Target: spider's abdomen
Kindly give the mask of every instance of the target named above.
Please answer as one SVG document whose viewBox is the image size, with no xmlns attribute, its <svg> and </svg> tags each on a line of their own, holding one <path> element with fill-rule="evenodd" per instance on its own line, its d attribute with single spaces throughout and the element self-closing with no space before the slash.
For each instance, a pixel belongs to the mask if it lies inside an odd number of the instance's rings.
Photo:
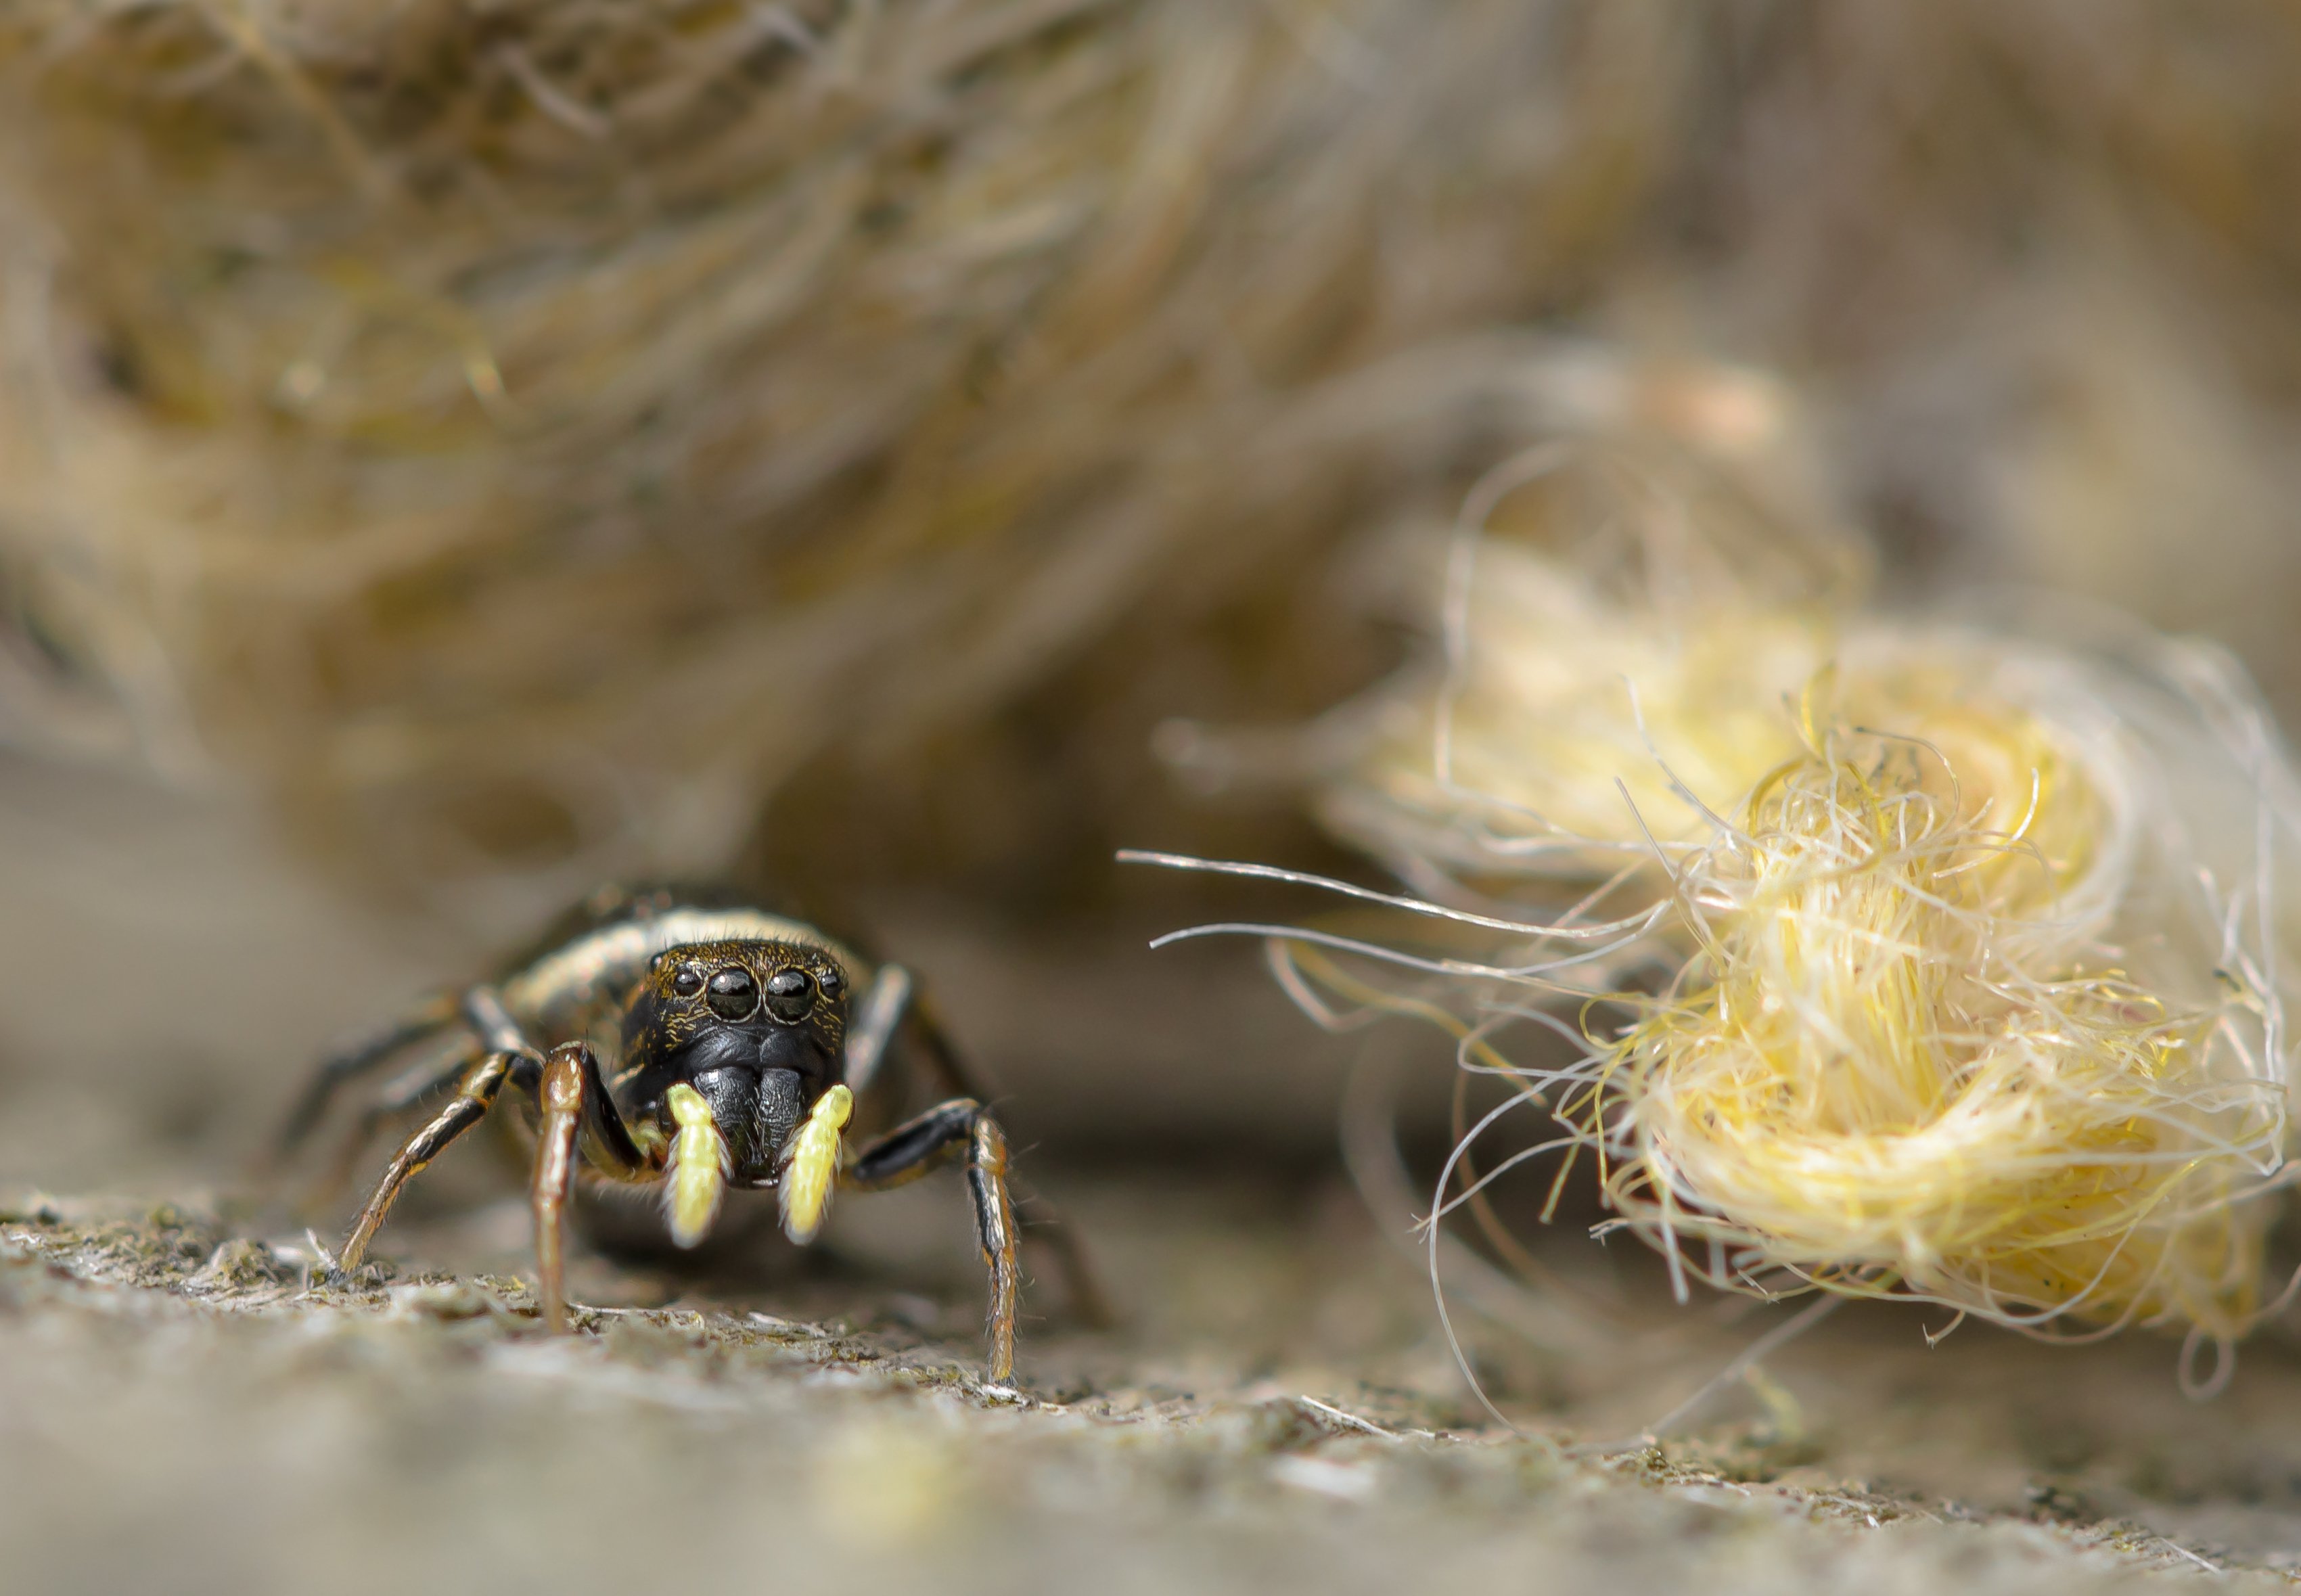
<svg viewBox="0 0 2301 1596">
<path fill-rule="evenodd" d="M 523 1023 L 557 1039 L 589 1037 L 598 1030 L 621 1031 L 620 1015 L 636 999 L 660 955 L 682 945 L 769 941 L 813 951 L 840 966 L 851 984 L 867 981 L 871 966 L 849 948 L 800 919 L 743 903 L 725 894 L 698 888 L 612 889 L 595 896 L 498 979 L 496 985 L 506 1008 Z"/>
</svg>

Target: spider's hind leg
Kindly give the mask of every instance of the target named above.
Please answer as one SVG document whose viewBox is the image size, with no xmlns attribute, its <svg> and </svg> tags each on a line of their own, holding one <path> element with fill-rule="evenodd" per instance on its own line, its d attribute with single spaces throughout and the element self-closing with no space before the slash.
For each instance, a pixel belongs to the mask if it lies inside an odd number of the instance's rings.
<svg viewBox="0 0 2301 1596">
<path fill-rule="evenodd" d="M 317 1209 L 331 1208 L 350 1184 L 368 1149 L 383 1127 L 406 1116 L 441 1092 L 454 1087 L 481 1061 L 481 1055 L 466 1051 L 443 1063 L 431 1062 L 386 1083 L 375 1098 L 363 1107 L 321 1176 L 297 1198 L 299 1206 Z"/>
<path fill-rule="evenodd" d="M 456 1098 L 403 1145 L 355 1222 L 342 1249 L 339 1265 L 347 1272 L 359 1267 L 369 1245 L 406 1182 L 487 1115 L 507 1081 L 534 1069 L 534 1060 L 515 1053 L 489 1053 L 464 1074 Z"/>
<path fill-rule="evenodd" d="M 336 1049 L 321 1062 L 275 1134 L 271 1157 L 274 1166 L 291 1157 L 323 1119 L 338 1091 L 400 1053 L 451 1028 L 463 1018 L 462 1001 L 457 994 L 440 993 L 379 1028 Z"/>
<path fill-rule="evenodd" d="M 1008 1154 L 1004 1135 L 993 1116 L 974 1098 L 950 1100 L 894 1130 L 859 1153 L 840 1181 L 843 1186 L 862 1191 L 884 1190 L 907 1183 L 963 1153 L 978 1227 L 978 1243 L 991 1278 L 989 1379 L 998 1384 L 1012 1378 L 1014 1334 L 1019 1284 L 1016 1251 L 1017 1223 L 1007 1184 Z"/>
</svg>

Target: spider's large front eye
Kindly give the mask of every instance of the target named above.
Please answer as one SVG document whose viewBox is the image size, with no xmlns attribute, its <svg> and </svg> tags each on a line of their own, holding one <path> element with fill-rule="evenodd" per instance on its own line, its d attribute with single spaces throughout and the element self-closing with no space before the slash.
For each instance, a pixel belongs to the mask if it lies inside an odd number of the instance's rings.
<svg viewBox="0 0 2301 1596">
<path fill-rule="evenodd" d="M 806 971 L 794 967 L 788 967 L 777 972 L 767 982 L 767 1008 L 775 1017 L 787 1023 L 796 1023 L 806 1018 L 813 1007 L 815 982 Z"/>
<path fill-rule="evenodd" d="M 671 989 L 677 997 L 693 998 L 704 990 L 705 979 L 700 970 L 692 965 L 681 966 L 674 974 Z"/>
<path fill-rule="evenodd" d="M 709 980 L 707 1001 L 713 1013 L 724 1019 L 736 1020 L 749 1016 L 757 1008 L 758 994 L 757 983 L 750 972 L 739 966 L 730 966 L 718 971 Z"/>
</svg>

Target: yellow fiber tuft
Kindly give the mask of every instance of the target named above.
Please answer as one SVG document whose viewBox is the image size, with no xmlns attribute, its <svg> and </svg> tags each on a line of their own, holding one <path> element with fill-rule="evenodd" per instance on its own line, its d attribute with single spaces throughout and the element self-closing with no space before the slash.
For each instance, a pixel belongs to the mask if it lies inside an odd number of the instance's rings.
<svg viewBox="0 0 2301 1596">
<path fill-rule="evenodd" d="M 1664 515 L 1577 544 L 1469 531 L 1455 550 L 1445 680 L 1387 689 L 1323 798 L 1328 820 L 1414 882 L 1420 913 L 1485 929 L 1482 956 L 1426 957 L 1380 942 L 1318 939 L 1424 975 L 1372 991 L 1375 1007 L 1437 1015 L 1462 1037 L 1465 1066 L 1500 1075 L 1553 1119 L 1552 1145 L 1596 1160 L 1607 1202 L 1684 1275 L 1764 1295 L 1808 1288 L 1925 1300 L 2034 1333 L 2148 1322 L 2226 1343 L 2263 1311 L 2264 1241 L 2287 1139 L 2286 913 L 2301 783 L 2242 675 L 2218 654 L 2106 620 L 1977 627 L 1888 620 L 1779 561 L 1738 563 Z M 1545 1016 L 1583 1045 L 1566 1063 L 1510 1042 Z M 1371 989 L 1297 944 L 1292 966 L 1364 1001 Z M 1440 1217 L 1468 1198 L 1442 1190 Z"/>
<path fill-rule="evenodd" d="M 2233 1202 L 2276 1167 L 2284 1126 L 2282 1086 L 2259 1060 L 2218 1038 L 2238 999 L 2180 999 L 2131 978 L 2105 947 L 2071 940 L 2057 915 L 2096 866 L 2104 806 L 2085 777 L 2018 708 L 1940 705 L 1901 719 L 1922 742 L 1849 731 L 1841 723 L 1750 794 L 1740 829 L 1683 864 L 1677 879 L 1704 945 L 1563 1107 L 1593 1146 L 1616 1149 L 1605 1186 L 1613 1207 L 1661 1244 L 1719 1241 L 1722 1260 L 1687 1248 L 1689 1262 L 1720 1285 L 1758 1281 L 1768 1269 L 1843 1291 L 1917 1296 L 2010 1323 L 2052 1318 L 2174 1321 L 2231 1337 L 2256 1309 L 2265 1207 Z M 2026 781 L 2027 791 L 1958 782 L 1957 770 Z"/>
</svg>

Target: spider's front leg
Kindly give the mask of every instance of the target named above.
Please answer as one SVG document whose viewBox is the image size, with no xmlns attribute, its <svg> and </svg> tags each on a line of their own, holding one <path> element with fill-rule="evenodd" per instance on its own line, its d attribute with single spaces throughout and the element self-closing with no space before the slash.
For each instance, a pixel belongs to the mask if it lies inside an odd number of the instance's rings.
<svg viewBox="0 0 2301 1596">
<path fill-rule="evenodd" d="M 538 1090 L 541 1116 L 531 1190 L 540 1302 L 548 1332 L 557 1334 L 567 1328 L 563 1264 L 565 1212 L 575 1181 L 578 1136 L 588 1131 L 590 1158 L 613 1178 L 637 1179 L 654 1174 L 654 1167 L 630 1133 L 607 1090 L 593 1050 L 580 1041 L 556 1047 L 545 1060 Z"/>
<path fill-rule="evenodd" d="M 963 1153 L 977 1223 L 979 1246 L 991 1279 L 989 1378 L 1000 1385 L 1012 1378 L 1014 1334 L 1018 1293 L 1015 1213 L 1008 1189 L 1008 1154 L 1005 1138 L 996 1121 L 979 1101 L 965 1098 L 950 1100 L 892 1131 L 861 1152 L 841 1174 L 840 1184 L 852 1190 L 878 1191 L 903 1185 Z"/>
<path fill-rule="evenodd" d="M 654 1171 L 607 1092 L 594 1053 L 581 1042 L 565 1044 L 540 1057 L 491 990 L 481 987 L 464 995 L 461 1019 L 492 1051 L 465 1073 L 455 1099 L 404 1144 L 356 1221 L 339 1261 L 346 1271 L 356 1268 L 406 1182 L 487 1115 L 507 1083 L 535 1092 L 541 1114 L 531 1196 L 536 1225 L 539 1299 L 546 1325 L 555 1333 L 565 1329 L 564 1254 L 565 1213 L 573 1189 L 578 1140 L 587 1137 L 591 1160 L 612 1177 L 644 1179 Z"/>
</svg>

